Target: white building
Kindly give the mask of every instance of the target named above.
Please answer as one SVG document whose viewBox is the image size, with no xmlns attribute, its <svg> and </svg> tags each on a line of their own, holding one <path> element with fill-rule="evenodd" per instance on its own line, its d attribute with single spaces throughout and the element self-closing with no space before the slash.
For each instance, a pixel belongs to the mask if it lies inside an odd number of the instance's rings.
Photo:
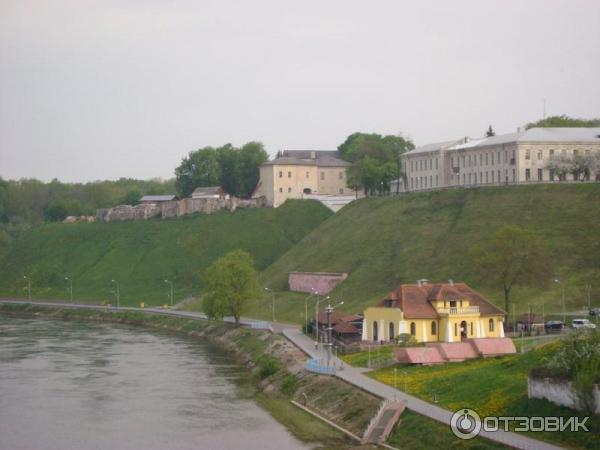
<svg viewBox="0 0 600 450">
<path fill-rule="evenodd" d="M 457 186 L 495 185 L 518 183 L 559 181 L 559 176 L 549 167 L 549 163 L 561 157 L 572 157 L 576 155 L 600 155 L 600 128 L 533 128 L 528 130 L 514 133 L 474 139 L 466 138 L 422 146 L 402 155 L 402 161 L 405 178 L 400 188 L 405 191 L 416 191 Z M 600 170 L 596 170 L 586 176 L 582 174 L 582 178 L 600 180 Z M 573 180 L 573 174 L 568 174 L 562 179 Z"/>
</svg>

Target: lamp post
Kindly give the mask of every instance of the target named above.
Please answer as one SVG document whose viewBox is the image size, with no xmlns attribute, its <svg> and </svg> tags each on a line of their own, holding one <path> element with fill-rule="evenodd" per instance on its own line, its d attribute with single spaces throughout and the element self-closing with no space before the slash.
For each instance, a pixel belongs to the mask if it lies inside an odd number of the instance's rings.
<svg viewBox="0 0 600 450">
<path fill-rule="evenodd" d="M 170 306 L 173 307 L 173 284 L 170 280 L 166 280 L 165 278 L 164 282 L 170 285 Z"/>
<path fill-rule="evenodd" d="M 275 300 L 274 293 L 270 288 L 266 287 L 265 286 L 264 290 L 271 293 L 272 301 L 272 322 L 275 322 Z"/>
<path fill-rule="evenodd" d="M 116 292 L 117 308 L 121 307 L 120 306 L 120 288 L 119 283 L 115 280 L 114 279 L 110 281 L 113 283 L 115 283 L 116 287 L 116 289 L 115 294 Z"/>
<path fill-rule="evenodd" d="M 332 314 L 335 308 L 335 307 L 345 304 L 342 300 L 341 302 L 334 306 L 329 303 L 326 309 L 327 315 L 327 355 L 327 365 L 329 368 L 332 355 L 332 344 L 333 346 L 332 337 L 332 324 L 331 322 Z"/>
<path fill-rule="evenodd" d="M 553 282 L 558 283 L 561 285 L 562 291 L 562 302 L 563 320 L 563 325 L 566 325 L 566 319 L 565 300 L 565 290 L 564 283 L 559 279 L 557 278 L 553 280 L 555 281 Z"/>
<path fill-rule="evenodd" d="M 69 287 L 70 299 L 71 304 L 73 301 L 73 282 L 71 277 L 65 277 L 66 282 L 67 281 L 69 281 L 70 285 Z"/>
<path fill-rule="evenodd" d="M 28 298 L 31 302 L 31 281 L 29 277 L 27 276 L 22 277 L 26 280 L 27 280 L 28 286 Z"/>
<path fill-rule="evenodd" d="M 305 299 L 305 310 L 304 319 L 305 323 L 304 326 L 304 330 L 305 334 L 307 333 L 308 329 L 308 302 L 309 298 L 313 295 L 314 291 L 314 288 L 311 288 L 311 292 L 312 291 Z"/>
<path fill-rule="evenodd" d="M 315 345 L 317 345 L 319 340 L 319 329 L 318 314 L 319 304 L 321 300 L 327 300 L 331 297 L 328 296 L 323 299 L 320 298 L 319 295 L 318 291 L 314 291 L 317 296 L 317 300 L 315 306 Z"/>
</svg>

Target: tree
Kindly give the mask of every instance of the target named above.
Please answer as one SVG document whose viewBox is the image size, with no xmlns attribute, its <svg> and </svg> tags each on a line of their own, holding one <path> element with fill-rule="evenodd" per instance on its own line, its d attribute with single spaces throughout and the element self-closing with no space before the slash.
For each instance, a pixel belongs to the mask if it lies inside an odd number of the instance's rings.
<svg viewBox="0 0 600 450">
<path fill-rule="evenodd" d="M 536 282 L 545 282 L 549 272 L 546 250 L 540 238 L 522 227 L 514 225 L 508 225 L 497 230 L 489 241 L 473 246 L 470 253 L 473 269 L 477 271 L 480 278 L 491 285 L 500 285 L 503 290 L 505 311 L 508 315 L 510 304 L 510 295 L 514 285 L 523 285 Z"/>
<path fill-rule="evenodd" d="M 217 150 L 209 146 L 195 151 L 190 152 L 186 158 L 183 158 L 181 164 L 175 169 L 176 181 L 176 187 L 178 194 L 182 197 L 189 197 L 196 187 L 205 186 L 213 186 L 220 185 L 221 177 L 221 169 L 218 160 Z"/>
<path fill-rule="evenodd" d="M 268 160 L 268 155 L 262 143 L 253 141 L 246 144 L 239 150 L 238 159 L 238 173 L 237 171 L 239 189 L 233 194 L 243 197 L 249 197 L 252 193 L 259 180 L 259 166 Z"/>
<path fill-rule="evenodd" d="M 123 204 L 130 205 L 134 205 L 138 204 L 142 196 L 140 191 L 136 189 L 128 190 L 123 200 Z"/>
<path fill-rule="evenodd" d="M 370 134 L 356 132 L 350 135 L 338 148 L 342 158 L 352 163 L 348 171 L 348 186 L 355 189 L 362 188 L 366 195 L 378 192 L 389 192 L 389 182 L 395 178 L 399 179 L 402 175 L 400 159 L 401 154 L 414 148 L 414 144 L 410 140 L 400 136 L 383 136 L 374 133 Z"/>
<path fill-rule="evenodd" d="M 486 130 L 486 135 L 487 137 L 491 137 L 495 136 L 495 134 L 494 130 L 493 130 L 491 125 L 489 125 L 489 127 L 487 131 Z"/>
<path fill-rule="evenodd" d="M 562 181 L 566 179 L 566 174 L 573 172 L 574 163 L 573 158 L 566 155 L 558 155 L 548 161 L 545 165 L 547 169 L 555 174 Z"/>
<path fill-rule="evenodd" d="M 64 201 L 60 200 L 52 200 L 48 205 L 46 212 L 46 216 L 48 220 L 53 221 L 62 221 L 67 217 L 68 213 L 67 207 Z"/>
<path fill-rule="evenodd" d="M 538 127 L 600 127 L 600 118 L 585 119 L 573 118 L 563 115 L 559 116 L 551 116 L 544 119 L 539 120 L 536 122 L 529 123 L 524 127 L 527 129 Z"/>
<path fill-rule="evenodd" d="M 206 296 L 203 302 L 203 309 L 209 318 L 220 319 L 227 315 L 233 316 L 237 326 L 249 300 L 256 298 L 262 295 L 257 272 L 254 267 L 253 260 L 250 254 L 241 250 L 236 250 L 225 255 L 217 260 L 205 271 L 204 278 L 206 289 Z"/>
</svg>

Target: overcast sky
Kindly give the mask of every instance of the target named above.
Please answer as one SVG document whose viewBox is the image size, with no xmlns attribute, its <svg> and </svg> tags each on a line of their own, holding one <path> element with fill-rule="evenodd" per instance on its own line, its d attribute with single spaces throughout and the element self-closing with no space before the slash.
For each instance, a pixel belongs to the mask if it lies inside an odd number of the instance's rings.
<svg viewBox="0 0 600 450">
<path fill-rule="evenodd" d="M 490 123 L 498 133 L 513 132 L 519 126 L 542 117 L 544 98 L 548 115 L 561 114 L 583 117 L 600 116 L 600 0 L 401 1 L 255 0 L 228 1 L 106 0 L 0 0 L 0 176 L 5 178 L 36 177 L 44 180 L 85 181 L 98 179 L 172 177 L 174 168 L 191 149 L 230 142 L 237 146 L 251 140 L 261 140 L 272 155 L 279 149 L 335 149 L 352 131 L 408 135 L 418 145 L 465 136 L 481 136 Z"/>
</svg>

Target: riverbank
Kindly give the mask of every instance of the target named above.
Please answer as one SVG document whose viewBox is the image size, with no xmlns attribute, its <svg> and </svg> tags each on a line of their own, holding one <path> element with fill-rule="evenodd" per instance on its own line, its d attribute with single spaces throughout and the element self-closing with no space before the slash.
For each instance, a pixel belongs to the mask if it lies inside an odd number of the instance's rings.
<svg viewBox="0 0 600 450">
<path fill-rule="evenodd" d="M 83 320 L 113 322 L 179 333 L 206 340 L 226 350 L 248 369 L 246 378 L 239 388 L 244 395 L 253 399 L 297 438 L 319 448 L 358 448 L 355 443 L 339 432 L 291 404 L 289 400 L 295 400 L 335 423 L 360 436 L 381 403 L 379 399 L 335 378 L 316 375 L 303 370 L 304 354 L 282 336 L 265 331 L 232 326 L 228 324 L 129 311 L 74 309 L 26 304 L 0 304 L 0 314 L 30 317 L 54 318 L 64 320 Z"/>
</svg>

